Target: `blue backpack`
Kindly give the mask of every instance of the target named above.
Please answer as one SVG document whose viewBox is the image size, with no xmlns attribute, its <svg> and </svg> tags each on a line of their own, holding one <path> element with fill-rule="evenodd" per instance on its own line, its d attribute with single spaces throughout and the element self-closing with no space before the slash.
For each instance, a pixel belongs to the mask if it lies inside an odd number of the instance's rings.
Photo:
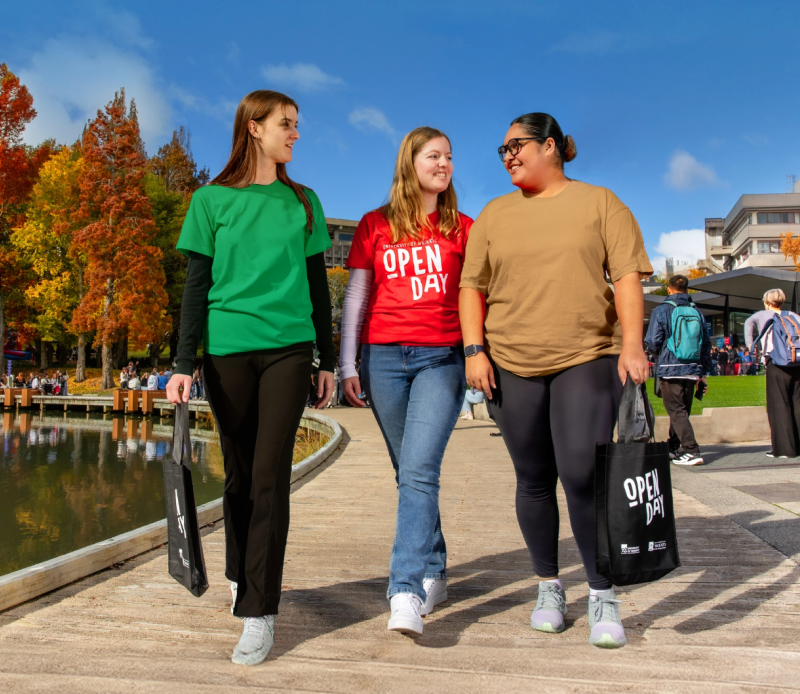
<svg viewBox="0 0 800 694">
<path fill-rule="evenodd" d="M 686 305 L 679 305 L 672 301 L 664 301 L 674 307 L 671 317 L 671 334 L 667 342 L 667 347 L 679 361 L 687 363 L 696 363 L 700 361 L 704 330 L 704 319 L 691 301 Z"/>
<path fill-rule="evenodd" d="M 773 347 L 769 355 L 773 363 L 782 367 L 800 366 L 800 326 L 795 315 L 785 310 L 775 314 L 771 322 L 767 323 L 759 336 L 759 343 L 769 328 L 773 328 L 772 339 Z"/>
</svg>

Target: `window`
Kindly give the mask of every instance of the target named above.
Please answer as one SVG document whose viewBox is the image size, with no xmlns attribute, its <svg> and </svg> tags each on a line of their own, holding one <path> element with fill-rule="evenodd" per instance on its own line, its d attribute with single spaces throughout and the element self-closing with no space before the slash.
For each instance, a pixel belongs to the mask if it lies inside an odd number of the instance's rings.
<svg viewBox="0 0 800 694">
<path fill-rule="evenodd" d="M 757 251 L 759 254 L 770 253 L 780 253 L 781 241 L 758 241 L 757 247 Z"/>
<path fill-rule="evenodd" d="M 338 241 L 345 242 L 351 242 L 353 239 L 354 234 L 342 233 L 338 233 L 337 238 Z"/>
<path fill-rule="evenodd" d="M 777 224 L 782 223 L 786 224 L 791 223 L 795 223 L 795 212 L 777 212 L 775 213 L 758 213 L 757 218 L 758 224 Z"/>
<path fill-rule="evenodd" d="M 750 254 L 751 244 L 748 244 L 744 249 L 740 255 L 738 259 L 740 263 L 744 261 L 748 258 Z"/>
</svg>

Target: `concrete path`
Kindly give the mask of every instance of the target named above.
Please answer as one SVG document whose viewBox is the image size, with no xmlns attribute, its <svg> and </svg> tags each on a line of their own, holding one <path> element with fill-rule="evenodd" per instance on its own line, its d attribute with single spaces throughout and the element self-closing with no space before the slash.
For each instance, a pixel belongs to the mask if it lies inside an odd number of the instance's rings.
<svg viewBox="0 0 800 694">
<path fill-rule="evenodd" d="M 425 621 L 425 634 L 415 641 L 386 631 L 388 608 L 385 595 L 396 500 L 391 464 L 370 411 L 332 410 L 346 432 L 340 455 L 293 491 L 292 525 L 284 577 L 284 596 L 276 626 L 276 645 L 267 663 L 251 669 L 230 664 L 229 657 L 241 626 L 229 613 L 228 587 L 223 575 L 223 530 L 209 529 L 204 540 L 212 588 L 198 600 L 167 577 L 165 550 L 159 549 L 0 615 L 0 692 L 233 692 L 249 690 L 312 692 L 642 692 L 771 692 L 800 690 L 800 566 L 713 507 L 676 490 L 676 508 L 683 568 L 658 583 L 619 591 L 630 645 L 618 651 L 601 651 L 588 645 L 587 588 L 566 515 L 562 523 L 561 559 L 569 606 L 568 629 L 560 636 L 532 632 L 528 622 L 536 592 L 529 559 L 514 514 L 514 474 L 501 438 L 488 436 L 497 428 L 483 422 L 460 422 L 445 456 L 442 484 L 442 519 L 449 550 L 450 600 Z M 681 471 L 677 477 L 701 480 L 701 475 Z"/>
</svg>

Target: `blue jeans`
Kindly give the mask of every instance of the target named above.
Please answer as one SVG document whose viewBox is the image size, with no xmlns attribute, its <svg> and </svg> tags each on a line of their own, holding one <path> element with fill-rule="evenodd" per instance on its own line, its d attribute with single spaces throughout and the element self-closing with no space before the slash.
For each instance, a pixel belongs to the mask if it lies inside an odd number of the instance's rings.
<svg viewBox="0 0 800 694">
<path fill-rule="evenodd" d="M 446 578 L 446 544 L 442 533 L 438 502 L 441 464 L 445 449 L 457 420 L 466 387 L 463 351 L 461 347 L 423 347 L 384 345 L 362 345 L 362 380 L 375 416 L 386 442 L 395 472 L 399 495 L 395 538 L 391 555 L 388 597 L 398 593 L 414 593 L 424 602 L 426 595 L 421 585 L 424 578 Z"/>
</svg>

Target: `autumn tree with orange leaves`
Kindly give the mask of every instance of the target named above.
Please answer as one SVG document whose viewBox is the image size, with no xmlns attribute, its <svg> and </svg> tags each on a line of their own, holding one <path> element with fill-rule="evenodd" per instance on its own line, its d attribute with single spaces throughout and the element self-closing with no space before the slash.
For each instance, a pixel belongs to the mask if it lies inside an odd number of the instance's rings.
<svg viewBox="0 0 800 694">
<path fill-rule="evenodd" d="M 87 127 L 83 136 L 84 169 L 80 181 L 80 217 L 85 225 L 74 237 L 75 250 L 86 257 L 85 285 L 87 291 L 71 318 L 75 332 L 96 330 L 95 343 L 102 344 L 102 389 L 113 388 L 111 343 L 127 335 L 135 347 L 139 348 L 158 339 L 169 327 L 164 273 L 160 264 L 161 252 L 154 244 L 157 229 L 152 217 L 150 202 L 144 190 L 145 160 L 135 104 L 126 107 L 125 91 L 121 90 Z"/>
<path fill-rule="evenodd" d="M 11 242 L 11 231 L 23 218 L 26 203 L 41 165 L 51 155 L 48 144 L 36 149 L 25 146 L 22 142 L 22 134 L 26 126 L 36 115 L 32 97 L 27 89 L 3 62 L 0 66 L 0 344 L 5 342 L 6 315 L 11 311 L 23 312 L 24 308 L 24 291 L 31 279 L 26 267 L 22 264 L 18 254 Z M 3 354 L 0 350 L 0 372 L 4 372 Z"/>
</svg>

